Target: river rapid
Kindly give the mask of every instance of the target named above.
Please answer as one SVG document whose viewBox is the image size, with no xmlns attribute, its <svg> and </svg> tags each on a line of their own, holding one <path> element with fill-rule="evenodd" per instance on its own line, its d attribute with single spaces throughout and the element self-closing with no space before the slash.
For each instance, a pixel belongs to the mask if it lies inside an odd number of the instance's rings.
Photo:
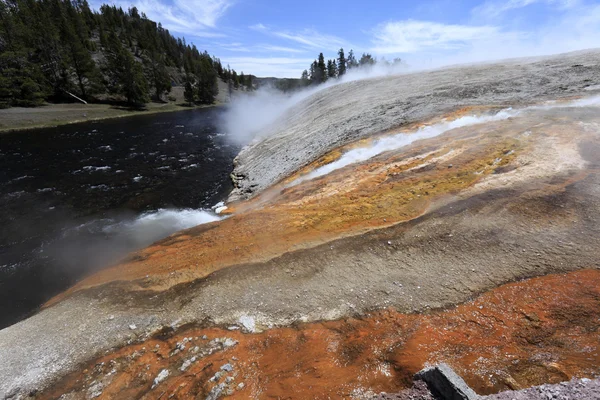
<svg viewBox="0 0 600 400">
<path fill-rule="evenodd" d="M 87 275 L 122 258 L 126 253 L 149 244 L 178 230 L 218 219 L 210 210 L 211 206 L 225 198 L 232 188 L 229 177 L 233 159 L 240 149 L 217 126 L 223 110 L 213 108 L 76 124 L 54 128 L 15 132 L 0 135 L 0 280 L 0 329 L 19 321 L 34 311 L 45 301 Z"/>
</svg>

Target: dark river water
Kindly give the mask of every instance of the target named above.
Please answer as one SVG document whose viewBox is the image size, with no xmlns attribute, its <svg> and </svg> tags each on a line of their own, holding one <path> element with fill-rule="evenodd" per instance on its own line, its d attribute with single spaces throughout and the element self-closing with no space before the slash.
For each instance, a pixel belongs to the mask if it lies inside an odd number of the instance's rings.
<svg viewBox="0 0 600 400">
<path fill-rule="evenodd" d="M 0 135 L 0 329 L 18 321 L 33 312 L 45 301 L 92 272 L 117 261 L 128 252 L 146 245 L 175 231 L 215 219 L 209 208 L 224 199 L 231 189 L 229 175 L 239 147 L 228 142 L 227 136 L 218 129 L 218 119 L 223 111 L 215 108 L 135 117 L 20 132 Z"/>
</svg>

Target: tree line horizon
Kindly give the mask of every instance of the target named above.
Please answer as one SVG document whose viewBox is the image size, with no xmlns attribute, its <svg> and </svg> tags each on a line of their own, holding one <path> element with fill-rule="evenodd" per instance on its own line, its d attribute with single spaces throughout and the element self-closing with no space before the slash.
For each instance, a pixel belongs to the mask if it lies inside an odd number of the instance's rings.
<svg viewBox="0 0 600 400">
<path fill-rule="evenodd" d="M 348 71 L 357 68 L 374 66 L 379 62 L 370 53 L 363 53 L 360 59 L 357 60 L 352 49 L 349 52 L 347 58 L 342 47 L 338 52 L 338 57 L 334 59 L 329 59 L 326 64 L 322 51 L 319 55 L 318 58 L 314 60 L 309 69 L 302 71 L 301 80 L 310 84 L 318 84 L 326 82 L 329 79 L 342 77 Z M 403 61 L 399 58 L 395 58 L 391 63 L 384 59 L 380 60 L 387 65 L 397 65 Z"/>
<path fill-rule="evenodd" d="M 352 48 L 349 52 L 347 57 L 342 47 L 337 52 L 338 58 L 325 60 L 324 54 L 321 52 L 315 60 L 311 63 L 310 67 L 302 72 L 300 79 L 288 79 L 284 78 L 277 82 L 275 87 L 285 92 L 297 90 L 312 85 L 318 85 L 324 83 L 330 79 L 338 79 L 345 75 L 348 71 L 355 69 L 366 68 L 372 67 L 379 63 L 389 66 L 397 65 L 402 63 L 401 58 L 394 58 L 391 62 L 383 58 L 379 61 L 368 53 L 363 53 L 359 59 L 357 59 Z"/>
</svg>

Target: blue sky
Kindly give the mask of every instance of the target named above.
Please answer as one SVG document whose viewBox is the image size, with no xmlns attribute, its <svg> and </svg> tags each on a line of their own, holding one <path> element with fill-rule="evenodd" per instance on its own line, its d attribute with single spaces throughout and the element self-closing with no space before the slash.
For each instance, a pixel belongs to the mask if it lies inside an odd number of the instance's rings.
<svg viewBox="0 0 600 400">
<path fill-rule="evenodd" d="M 450 64 L 483 61 L 512 57 L 549 54 L 600 46 L 600 2 L 588 0 L 445 0 L 425 1 L 381 0 L 278 1 L 267 0 L 116 0 L 111 2 L 124 8 L 135 6 L 153 20 L 160 22 L 176 36 L 182 36 L 202 50 L 206 50 L 237 70 L 260 76 L 299 77 L 321 50 L 327 58 L 334 58 L 338 49 L 342 46 L 347 52 L 352 48 L 356 54 L 368 52 L 379 58 L 391 59 L 400 57 L 413 67 L 433 67 Z M 97 9 L 103 2 L 94 0 L 90 3 Z"/>
</svg>

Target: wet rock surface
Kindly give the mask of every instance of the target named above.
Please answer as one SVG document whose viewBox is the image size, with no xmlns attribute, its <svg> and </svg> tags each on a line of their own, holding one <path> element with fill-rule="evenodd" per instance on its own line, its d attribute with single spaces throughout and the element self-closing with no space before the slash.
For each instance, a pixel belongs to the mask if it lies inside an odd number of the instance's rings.
<svg viewBox="0 0 600 400">
<path fill-rule="evenodd" d="M 249 198 L 286 177 L 328 151 L 352 141 L 409 123 L 420 121 L 467 106 L 486 105 L 506 105 L 515 106 L 543 100 L 585 94 L 584 88 L 600 83 L 600 51 L 587 51 L 534 59 L 518 59 L 493 64 L 459 67 L 345 83 L 316 93 L 290 109 L 272 126 L 260 133 L 264 138 L 248 146 L 237 156 L 232 176 L 236 187 L 230 196 L 230 200 Z"/>
<path fill-rule="evenodd" d="M 413 382 L 414 375 L 425 366 L 446 363 L 480 395 L 507 390 L 516 390 L 545 383 L 559 383 L 575 377 L 598 377 L 600 370 L 598 323 L 600 316 L 600 270 L 585 270 L 567 274 L 551 275 L 502 286 L 460 306 L 427 314 L 404 314 L 391 310 L 377 311 L 363 317 L 274 328 L 261 333 L 247 334 L 224 327 L 183 327 L 175 330 L 165 329 L 148 338 L 114 350 L 79 367 L 77 371 L 54 384 L 52 388 L 37 394 L 37 399 L 56 398 L 63 394 L 81 399 L 101 383 L 104 398 L 203 398 L 229 395 L 233 398 L 289 398 L 312 399 L 341 398 L 370 398 L 381 392 L 400 393 L 398 398 L 390 395 L 375 398 L 431 399 L 424 387 Z"/>
</svg>

